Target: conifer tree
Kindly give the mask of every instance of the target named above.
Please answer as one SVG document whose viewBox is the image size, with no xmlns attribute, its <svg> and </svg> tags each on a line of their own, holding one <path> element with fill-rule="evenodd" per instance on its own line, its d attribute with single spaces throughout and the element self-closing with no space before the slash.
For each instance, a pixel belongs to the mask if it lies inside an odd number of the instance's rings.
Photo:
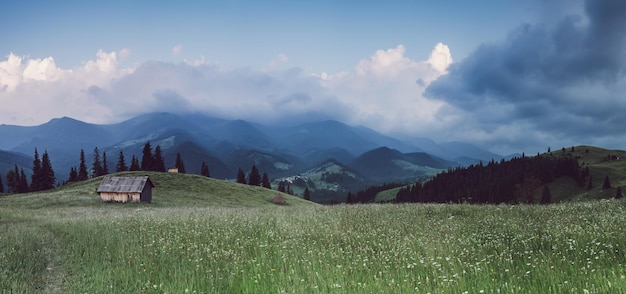
<svg viewBox="0 0 626 294">
<path fill-rule="evenodd" d="M 80 156 L 80 161 L 77 180 L 79 181 L 83 181 L 88 179 L 89 178 L 85 161 L 85 154 L 83 149 L 81 149 Z"/>
<path fill-rule="evenodd" d="M 17 193 L 17 188 L 19 185 L 19 179 L 16 177 L 20 174 L 16 175 L 13 169 L 9 169 L 6 174 L 7 188 L 7 192 L 10 193 Z"/>
<path fill-rule="evenodd" d="M 210 177 L 210 172 L 207 164 L 206 164 L 204 160 L 201 165 L 200 175 L 201 173 L 201 175 L 206 177 Z"/>
<path fill-rule="evenodd" d="M 177 152 L 175 167 L 177 168 L 179 173 L 186 173 L 185 166 L 180 154 L 180 152 Z"/>
<path fill-rule="evenodd" d="M 152 148 L 151 147 L 150 142 L 147 142 L 144 146 L 142 153 L 142 156 L 140 169 L 144 171 L 148 171 L 152 170 L 154 165 L 153 162 Z"/>
<path fill-rule="evenodd" d="M 589 176 L 587 188 L 587 190 L 591 190 L 593 188 L 592 181 L 592 177 L 590 174 Z"/>
<path fill-rule="evenodd" d="M 616 192 L 615 199 L 620 199 L 622 198 L 622 194 L 621 187 L 618 187 Z"/>
<path fill-rule="evenodd" d="M 268 175 L 265 171 L 263 174 L 262 181 L 262 185 L 263 187 L 268 189 L 272 189 L 270 180 L 269 179 Z"/>
<path fill-rule="evenodd" d="M 49 156 L 47 150 L 42 154 L 41 167 L 40 189 L 45 190 L 53 189 L 55 185 L 56 179 Z"/>
<path fill-rule="evenodd" d="M 0 193 L 4 193 L 4 185 L 2 180 L 2 176 L 0 174 Z"/>
<path fill-rule="evenodd" d="M 133 155 L 131 159 L 131 163 L 129 169 L 129 171 L 139 171 L 141 168 L 139 162 L 139 161 L 135 155 Z"/>
<path fill-rule="evenodd" d="M 540 201 L 541 204 L 550 204 L 551 202 L 551 193 L 549 188 L 548 185 L 544 185 L 543 191 L 542 193 L 542 197 Z"/>
<path fill-rule="evenodd" d="M 309 200 L 309 202 L 311 198 L 310 196 L 310 192 L 308 188 L 305 188 L 303 197 L 305 200 Z"/>
<path fill-rule="evenodd" d="M 103 162 L 102 169 L 102 175 L 106 175 L 109 174 L 109 170 L 107 160 L 106 152 L 103 152 L 102 161 Z"/>
<path fill-rule="evenodd" d="M 116 172 L 123 172 L 128 170 L 128 166 L 126 165 L 125 158 L 123 152 L 124 151 L 120 151 L 118 158 L 118 161 L 116 165 Z"/>
<path fill-rule="evenodd" d="M 152 171 L 164 172 L 166 171 L 165 166 L 164 159 L 162 154 L 160 145 L 157 145 L 155 149 L 155 150 L 152 163 L 153 163 L 153 167 Z"/>
<path fill-rule="evenodd" d="M 37 148 L 35 148 L 34 155 L 33 166 L 31 178 L 31 191 L 38 191 L 42 190 L 42 181 L 41 164 L 41 160 L 40 160 Z"/>
<path fill-rule="evenodd" d="M 246 184 L 245 174 L 241 168 L 239 168 L 237 174 L 237 183 L 244 184 Z"/>
<path fill-rule="evenodd" d="M 69 174 L 68 182 L 76 182 L 78 179 L 78 173 L 75 167 L 71 167 Z"/>
<path fill-rule="evenodd" d="M 287 189 L 286 188 L 285 183 L 284 181 L 280 181 L 278 185 L 278 191 L 281 192 L 286 193 Z"/>
<path fill-rule="evenodd" d="M 255 186 L 260 186 L 261 184 L 261 177 L 259 171 L 256 166 L 254 163 L 249 174 L 248 185 Z"/>
<path fill-rule="evenodd" d="M 94 178 L 102 175 L 103 173 L 102 164 L 100 158 L 98 147 L 96 147 L 94 148 L 93 159 L 92 174 L 92 178 Z"/>
<path fill-rule="evenodd" d="M 608 189 L 612 188 L 610 181 L 608 177 L 608 174 L 605 178 L 603 185 L 603 189 Z"/>
<path fill-rule="evenodd" d="M 354 197 L 352 193 L 350 192 L 349 191 L 346 199 L 346 204 L 353 204 L 354 202 Z"/>
<path fill-rule="evenodd" d="M 29 185 L 27 179 L 27 177 L 23 168 L 22 168 L 20 173 L 19 182 L 18 193 L 25 193 L 29 192 Z"/>
</svg>

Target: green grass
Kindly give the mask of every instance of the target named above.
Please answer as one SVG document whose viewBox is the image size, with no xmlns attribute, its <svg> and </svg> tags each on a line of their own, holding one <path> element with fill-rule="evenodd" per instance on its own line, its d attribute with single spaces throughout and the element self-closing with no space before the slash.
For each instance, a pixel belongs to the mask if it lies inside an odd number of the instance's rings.
<svg viewBox="0 0 626 294">
<path fill-rule="evenodd" d="M 101 203 L 94 191 L 99 183 L 98 179 L 62 188 L 51 192 L 0 197 L 0 293 L 339 293 L 573 293 L 622 293 L 626 291 L 626 200 L 605 200 L 529 206 L 525 205 L 444 205 L 428 204 L 319 206 L 295 197 L 286 196 L 288 206 L 270 204 L 275 191 L 189 175 L 149 174 L 156 185 L 152 204 L 121 204 Z"/>
<path fill-rule="evenodd" d="M 626 229 L 626 201 L 603 200 L 539 206 L 505 206 L 436 205 L 426 204 L 333 206 L 271 206 L 256 208 L 134 206 L 134 209 L 119 209 L 121 205 L 35 209 L 6 207 L 0 200 L 0 265 L 0 292 L 115 293 L 407 293 L 496 293 L 618 293 L 626 291 Z"/>
<path fill-rule="evenodd" d="M 169 207 L 190 206 L 197 207 L 208 206 L 231 207 L 252 207 L 273 206 L 271 199 L 278 193 L 264 188 L 238 184 L 190 174 L 143 172 L 125 172 L 116 175 L 148 175 L 155 185 L 153 189 L 153 198 L 151 204 L 120 204 L 102 203 L 96 190 L 100 183 L 102 178 L 97 178 L 69 185 L 48 192 L 10 195 L 1 197 L 1 204 L 7 206 L 30 209 L 73 206 L 80 207 L 107 207 L 116 206 L 122 208 L 135 208 L 139 206 L 154 207 Z M 285 196 L 288 205 L 296 206 L 303 205 L 316 205 L 299 197 Z"/>
</svg>

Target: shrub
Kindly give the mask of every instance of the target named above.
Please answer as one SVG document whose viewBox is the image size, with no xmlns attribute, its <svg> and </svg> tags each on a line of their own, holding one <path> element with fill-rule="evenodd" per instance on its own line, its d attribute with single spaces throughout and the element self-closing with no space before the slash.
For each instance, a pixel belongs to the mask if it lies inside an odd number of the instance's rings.
<svg viewBox="0 0 626 294">
<path fill-rule="evenodd" d="M 282 195 L 281 193 L 278 193 L 272 200 L 271 202 L 274 204 L 279 205 L 285 205 L 287 204 L 286 200 Z"/>
</svg>

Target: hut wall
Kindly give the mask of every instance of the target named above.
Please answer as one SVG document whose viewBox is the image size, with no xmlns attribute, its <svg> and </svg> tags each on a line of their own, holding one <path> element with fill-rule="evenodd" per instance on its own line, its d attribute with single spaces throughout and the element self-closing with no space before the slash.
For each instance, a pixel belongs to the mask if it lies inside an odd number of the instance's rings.
<svg viewBox="0 0 626 294">
<path fill-rule="evenodd" d="M 138 193 L 120 193 L 104 192 L 100 192 L 101 201 L 106 202 L 140 202 L 140 194 Z"/>
<path fill-rule="evenodd" d="M 152 197 L 152 185 L 151 183 L 147 183 L 144 187 L 143 191 L 141 192 L 140 199 L 137 200 L 143 202 L 151 203 Z"/>
</svg>

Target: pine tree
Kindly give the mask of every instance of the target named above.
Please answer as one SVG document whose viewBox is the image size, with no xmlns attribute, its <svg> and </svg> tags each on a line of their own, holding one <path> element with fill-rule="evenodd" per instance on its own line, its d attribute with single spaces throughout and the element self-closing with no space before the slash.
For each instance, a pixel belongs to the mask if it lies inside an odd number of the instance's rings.
<svg viewBox="0 0 626 294">
<path fill-rule="evenodd" d="M 102 175 L 103 173 L 102 164 L 100 158 L 98 147 L 96 147 L 94 148 L 93 159 L 92 174 L 92 178 L 94 178 Z"/>
<path fill-rule="evenodd" d="M 107 160 L 106 152 L 103 152 L 102 161 L 103 162 L 102 169 L 102 175 L 106 175 L 109 174 L 109 170 Z"/>
<path fill-rule="evenodd" d="M 175 167 L 177 168 L 179 173 L 186 173 L 185 166 L 180 154 L 180 152 L 177 152 Z"/>
<path fill-rule="evenodd" d="M 269 179 L 268 175 L 265 171 L 263 174 L 262 181 L 262 185 L 263 187 L 268 189 L 272 189 L 270 180 Z"/>
<path fill-rule="evenodd" d="M 75 167 L 71 167 L 69 174 L 68 182 L 76 182 L 78 179 L 78 173 Z"/>
<path fill-rule="evenodd" d="M 135 155 L 133 155 L 131 159 L 131 163 L 129 169 L 129 171 L 139 171 L 141 168 L 139 162 L 139 161 Z"/>
<path fill-rule="evenodd" d="M 42 185 L 42 184 L 41 161 L 39 157 L 38 151 L 36 147 L 34 153 L 34 155 L 33 166 L 31 178 L 31 191 L 39 191 L 43 190 Z"/>
<path fill-rule="evenodd" d="M 278 185 L 278 191 L 281 192 L 286 193 L 287 189 L 286 188 L 285 183 L 284 181 L 280 181 Z"/>
<path fill-rule="evenodd" d="M 47 151 L 44 151 L 41 162 L 41 179 L 40 187 L 42 190 L 46 190 L 53 189 L 55 185 L 56 179 Z"/>
<path fill-rule="evenodd" d="M 605 178 L 602 189 L 608 189 L 612 188 L 610 181 L 608 177 L 608 174 Z"/>
<path fill-rule="evenodd" d="M 13 169 L 9 169 L 6 174 L 7 188 L 7 192 L 10 193 L 17 193 L 17 186 L 19 185 L 19 181 L 17 178 L 18 175 L 16 175 Z"/>
<path fill-rule="evenodd" d="M 156 145 L 155 152 L 153 156 L 153 167 L 152 171 L 164 172 L 166 171 L 165 166 L 164 159 L 162 154 L 160 145 Z"/>
<path fill-rule="evenodd" d="M 620 199 L 622 198 L 622 194 L 621 187 L 618 187 L 616 192 L 615 199 Z"/>
<path fill-rule="evenodd" d="M 128 166 L 126 164 L 124 155 L 122 151 L 121 150 L 118 157 L 118 161 L 116 165 L 116 172 L 123 172 L 128 170 Z"/>
<path fill-rule="evenodd" d="M 245 174 L 241 168 L 239 168 L 237 174 L 237 183 L 244 184 L 246 184 Z"/>
<path fill-rule="evenodd" d="M 303 197 L 305 200 L 309 200 L 310 202 L 310 192 L 308 188 L 305 188 Z"/>
<path fill-rule="evenodd" d="M 546 185 L 545 184 L 543 189 L 542 196 L 540 203 L 543 204 L 550 204 L 551 202 L 551 193 L 549 187 Z"/>
<path fill-rule="evenodd" d="M 89 178 L 85 161 L 85 154 L 83 149 L 81 149 L 80 156 L 80 161 L 78 173 L 78 181 L 84 181 L 88 179 Z"/>
<path fill-rule="evenodd" d="M 260 186 L 261 184 L 261 176 L 257 168 L 254 163 L 249 174 L 248 185 L 255 186 Z"/>
<path fill-rule="evenodd" d="M 153 162 L 152 148 L 151 147 L 150 142 L 147 142 L 144 146 L 142 153 L 142 156 L 140 169 L 144 171 L 148 171 L 152 170 L 154 165 Z"/>
<path fill-rule="evenodd" d="M 354 202 L 354 197 L 352 193 L 350 192 L 349 191 L 346 199 L 346 204 L 353 204 Z"/>
<path fill-rule="evenodd" d="M 23 168 L 22 167 L 20 174 L 20 178 L 19 182 L 18 193 L 25 193 L 29 192 L 29 187 L 27 179 L 27 177 Z"/>
<path fill-rule="evenodd" d="M 206 177 L 210 177 L 210 172 L 207 164 L 206 164 L 204 160 L 201 165 L 200 175 L 201 173 L 201 175 Z"/>
<path fill-rule="evenodd" d="M 2 176 L 0 174 L 0 193 L 4 193 L 4 185 L 2 180 Z"/>
</svg>

